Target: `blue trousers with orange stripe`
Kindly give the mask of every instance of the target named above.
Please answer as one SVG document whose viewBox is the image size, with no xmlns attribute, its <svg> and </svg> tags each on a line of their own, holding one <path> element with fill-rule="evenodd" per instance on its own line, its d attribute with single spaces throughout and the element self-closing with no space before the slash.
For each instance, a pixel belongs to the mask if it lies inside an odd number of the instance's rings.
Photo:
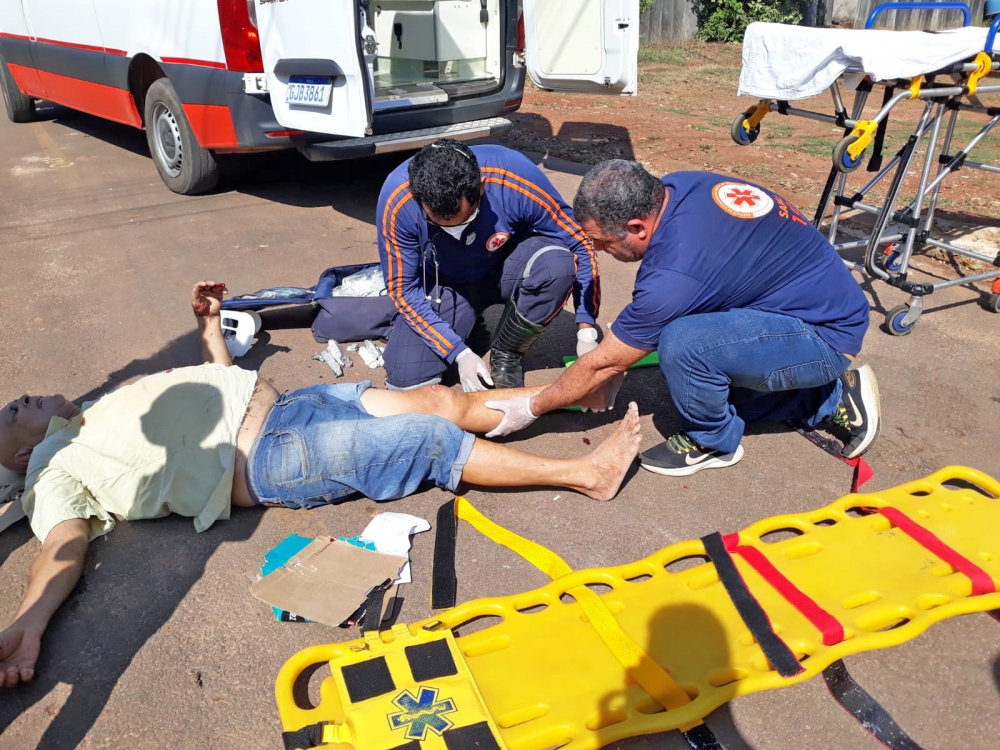
<svg viewBox="0 0 1000 750">
<path fill-rule="evenodd" d="M 565 304 L 572 291 L 576 276 L 575 255 L 564 246 L 542 237 L 532 237 L 518 244 L 509 257 L 488 276 L 476 282 L 442 287 L 440 291 L 441 304 L 435 304 L 438 315 L 466 342 L 485 309 L 513 298 L 519 312 L 530 322 L 544 324 L 552 320 Z M 402 315 L 396 315 L 384 355 L 387 387 L 398 389 L 408 389 L 439 382 L 450 365 L 408 325 Z"/>
</svg>

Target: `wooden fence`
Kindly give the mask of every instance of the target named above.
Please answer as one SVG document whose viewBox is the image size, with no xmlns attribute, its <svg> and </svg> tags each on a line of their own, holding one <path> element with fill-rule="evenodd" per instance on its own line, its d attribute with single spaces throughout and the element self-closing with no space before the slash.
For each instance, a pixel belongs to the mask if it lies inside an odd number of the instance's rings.
<svg viewBox="0 0 1000 750">
<path fill-rule="evenodd" d="M 657 0 L 654 6 L 641 17 L 640 29 L 643 44 L 676 44 L 693 39 L 698 27 L 694 0 Z M 887 12 L 880 15 L 877 27 L 882 28 L 911 29 L 930 29 L 951 27 L 961 23 L 961 13 L 954 11 L 908 11 L 903 13 Z M 869 13 L 881 0 L 820 0 L 818 18 L 820 25 L 852 25 L 856 28 L 862 28 Z M 974 19 L 978 20 L 982 18 L 985 0 L 967 0 L 972 10 Z"/>
</svg>

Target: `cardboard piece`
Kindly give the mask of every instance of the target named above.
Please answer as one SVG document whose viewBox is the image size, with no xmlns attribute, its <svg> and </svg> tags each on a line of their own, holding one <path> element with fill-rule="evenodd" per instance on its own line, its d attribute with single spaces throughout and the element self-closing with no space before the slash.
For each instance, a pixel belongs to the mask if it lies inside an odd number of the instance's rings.
<svg viewBox="0 0 1000 750">
<path fill-rule="evenodd" d="M 281 610 L 295 613 L 312 621 L 338 627 L 364 604 L 371 589 L 398 578 L 407 558 L 375 552 L 332 539 L 315 539 L 281 567 L 251 585 L 251 592 L 256 598 Z"/>
</svg>

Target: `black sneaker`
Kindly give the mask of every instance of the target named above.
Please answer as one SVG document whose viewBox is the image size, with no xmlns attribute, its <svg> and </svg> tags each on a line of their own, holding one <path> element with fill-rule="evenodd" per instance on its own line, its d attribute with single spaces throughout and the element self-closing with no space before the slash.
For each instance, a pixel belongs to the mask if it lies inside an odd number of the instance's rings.
<svg viewBox="0 0 1000 750">
<path fill-rule="evenodd" d="M 855 370 L 848 370 L 841 377 L 843 391 L 837 411 L 829 420 L 832 425 L 845 433 L 845 444 L 841 454 L 846 458 L 854 458 L 867 452 L 877 440 L 880 432 L 880 407 L 877 383 L 874 373 L 869 365 L 865 365 Z"/>
<path fill-rule="evenodd" d="M 735 452 L 727 453 L 705 448 L 694 441 L 684 432 L 678 432 L 670 437 L 664 442 L 640 454 L 639 456 L 642 467 L 652 472 L 670 476 L 687 476 L 704 469 L 725 467 L 733 465 L 740 461 L 744 453 L 742 446 L 738 446 Z"/>
</svg>

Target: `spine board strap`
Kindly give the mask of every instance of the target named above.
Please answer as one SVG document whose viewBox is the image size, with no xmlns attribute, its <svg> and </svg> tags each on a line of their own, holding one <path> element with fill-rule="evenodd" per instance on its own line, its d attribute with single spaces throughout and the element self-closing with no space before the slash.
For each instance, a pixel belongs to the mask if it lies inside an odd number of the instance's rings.
<svg viewBox="0 0 1000 750">
<path fill-rule="evenodd" d="M 837 660 L 824 669 L 822 674 L 829 691 L 838 704 L 856 719 L 866 731 L 890 750 L 923 750 L 894 720 L 890 714 L 866 691 L 853 679 L 842 660 Z"/>
<path fill-rule="evenodd" d="M 931 532 L 911 519 L 898 509 L 886 506 L 877 509 L 877 513 L 883 516 L 901 531 L 936 556 L 969 579 L 972 585 L 971 595 L 975 596 L 995 592 L 996 588 L 992 579 L 986 571 L 945 543 Z"/>
<path fill-rule="evenodd" d="M 446 587 L 453 584 L 455 572 L 455 532 L 459 517 L 490 540 L 511 550 L 554 580 L 573 573 L 568 564 L 552 551 L 496 524 L 481 514 L 464 497 L 458 497 L 439 508 L 432 578 L 432 602 L 446 600 L 446 589 L 438 589 L 439 581 Z M 565 592 L 574 598 L 598 635 L 625 670 L 628 676 L 641 686 L 650 696 L 667 710 L 676 709 L 689 703 L 691 698 L 651 656 L 624 631 L 599 595 L 585 585 L 578 585 Z M 714 750 L 722 747 L 707 726 L 700 720 L 679 728 L 694 750 Z M 439 579 L 439 565 L 443 570 Z"/>
<path fill-rule="evenodd" d="M 784 641 L 774 632 L 767 614 L 750 591 L 725 545 L 721 534 L 716 532 L 702 538 L 706 553 L 714 564 L 719 577 L 741 618 L 761 648 L 769 662 L 782 677 L 791 677 L 804 670 L 798 659 Z"/>
</svg>

